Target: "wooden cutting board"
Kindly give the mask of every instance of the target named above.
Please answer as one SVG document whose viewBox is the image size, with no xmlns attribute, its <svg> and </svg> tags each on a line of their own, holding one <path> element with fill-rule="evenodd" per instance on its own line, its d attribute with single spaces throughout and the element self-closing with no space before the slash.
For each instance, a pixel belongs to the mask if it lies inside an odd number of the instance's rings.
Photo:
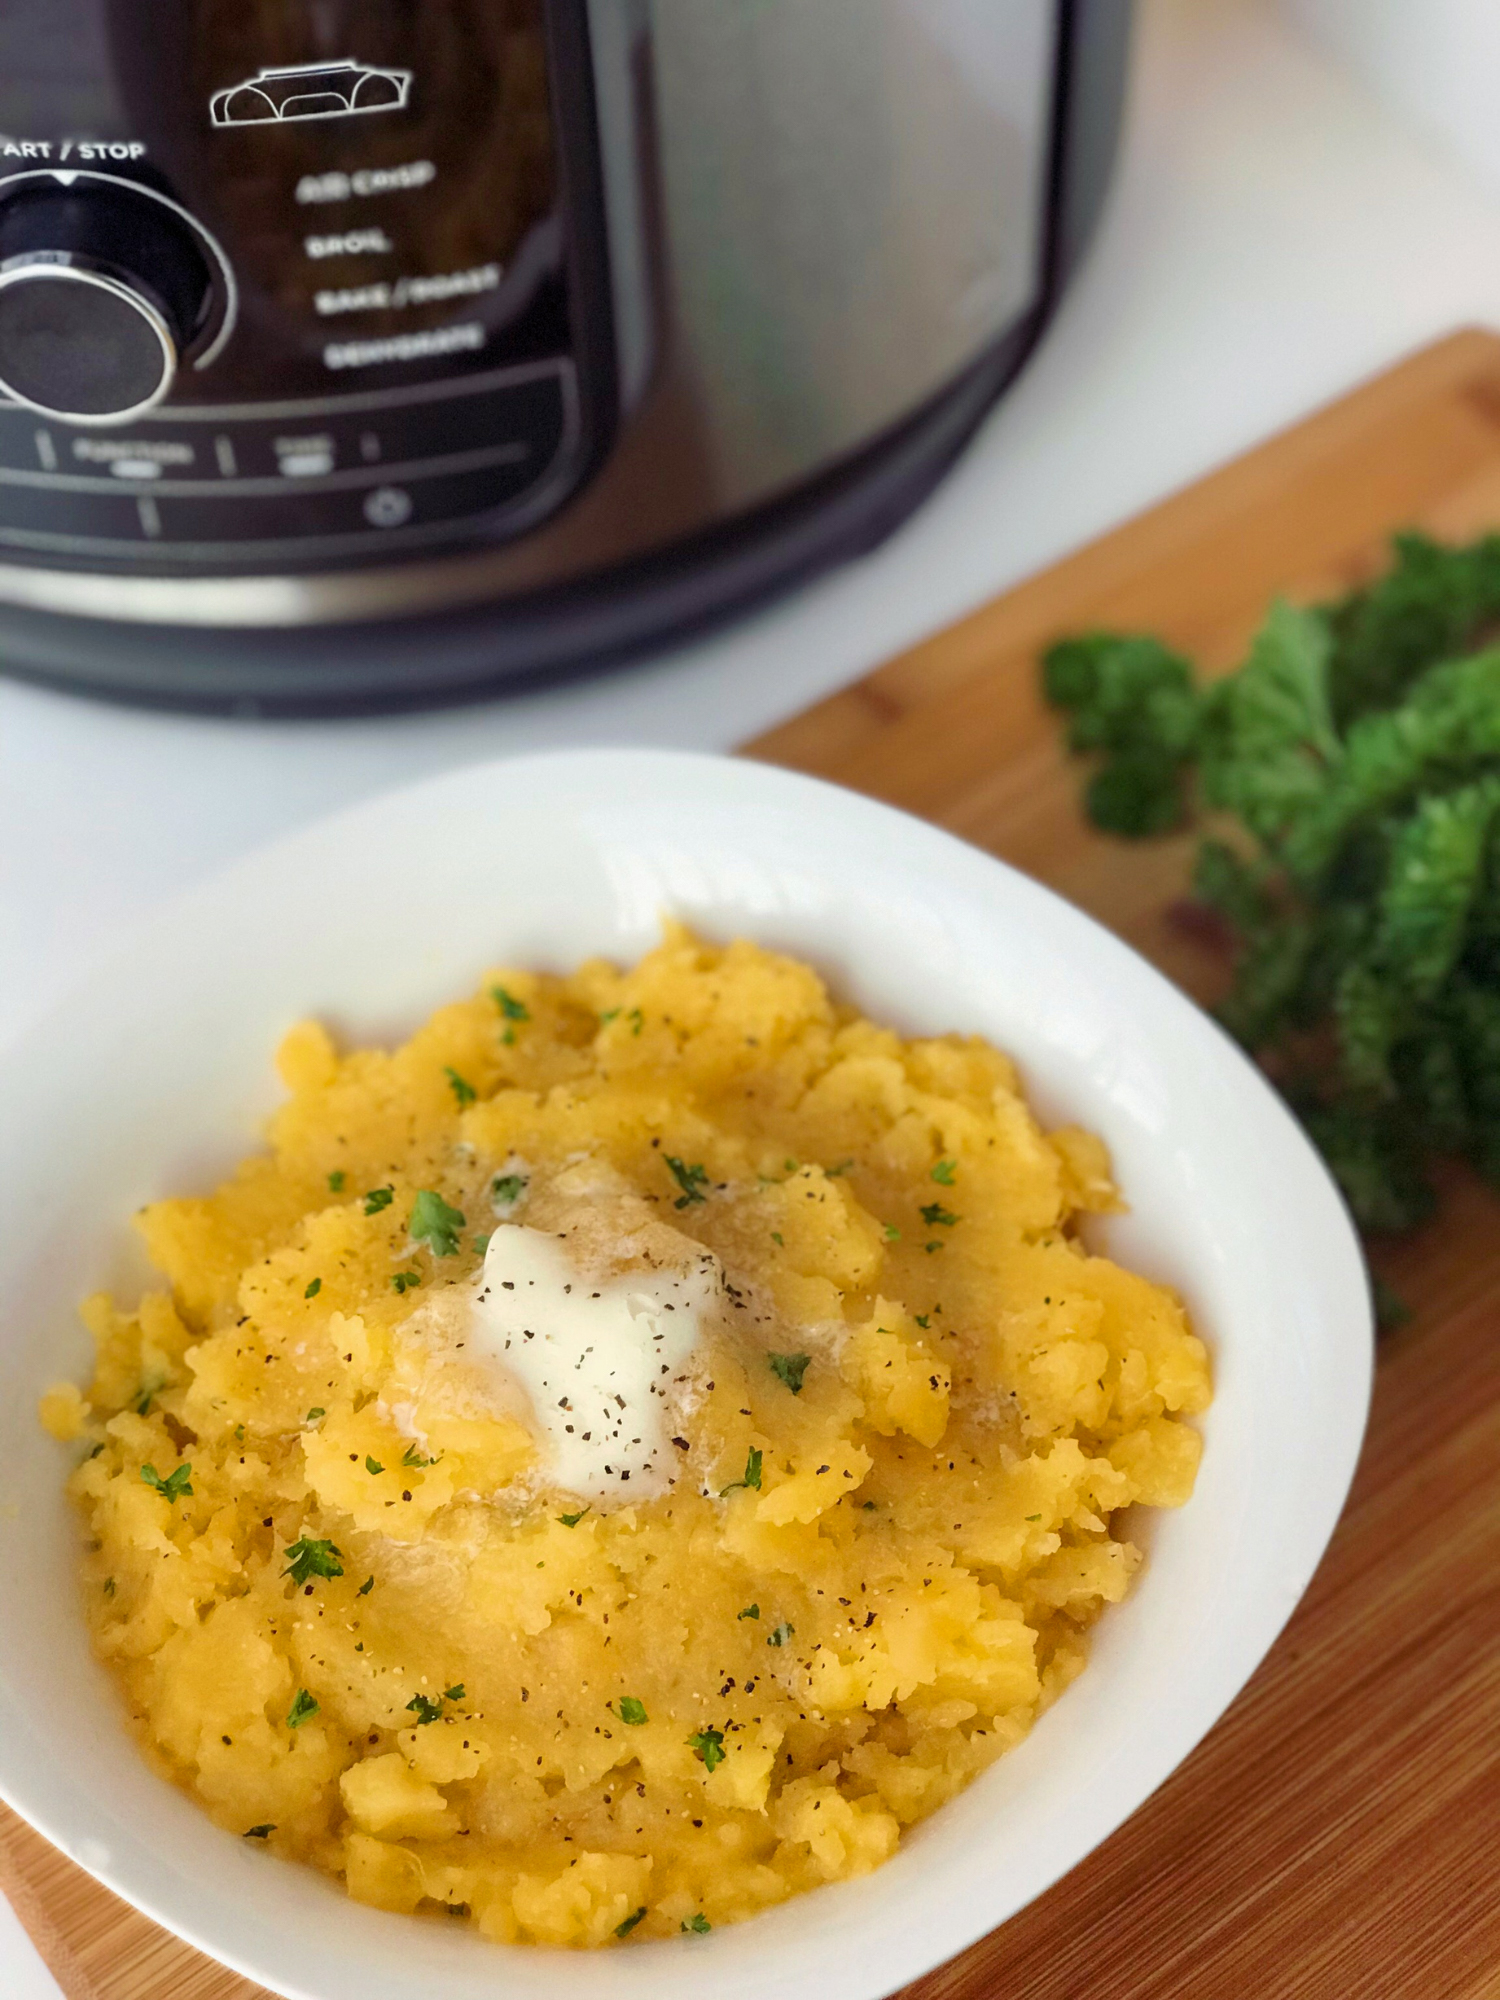
<svg viewBox="0 0 1500 2000">
<path fill-rule="evenodd" d="M 1417 1314 L 1382 1347 L 1370 1434 L 1344 1520 L 1307 1597 L 1261 1669 L 1207 1741 L 1129 1822 L 1046 1896 L 910 1992 L 913 2000 L 1500 2000 L 1500 1200 L 1455 1171 L 1441 1221 L 1376 1260 Z M 1054 635 L 1093 626 L 1148 627 L 1217 670 L 1234 665 L 1273 593 L 1313 598 L 1346 588 L 1378 568 L 1388 532 L 1412 524 L 1458 538 L 1500 523 L 1500 338 L 1471 330 L 1443 341 L 757 741 L 748 754 L 824 775 L 930 818 L 1040 877 L 1121 933 L 1199 997 L 1211 997 L 1223 971 L 1170 917 L 1185 880 L 1186 842 L 1127 845 L 1092 835 L 1077 811 L 1078 778 L 1037 695 L 1036 653 Z M 71 2000 L 256 2000 L 263 1990 L 211 1964 L 114 1899 L 15 1818 L 0 1810 L 0 1882 Z"/>
</svg>

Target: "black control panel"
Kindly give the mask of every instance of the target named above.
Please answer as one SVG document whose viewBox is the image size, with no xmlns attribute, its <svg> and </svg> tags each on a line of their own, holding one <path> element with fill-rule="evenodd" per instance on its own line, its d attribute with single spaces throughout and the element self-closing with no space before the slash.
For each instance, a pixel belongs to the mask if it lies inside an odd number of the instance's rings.
<svg viewBox="0 0 1500 2000">
<path fill-rule="evenodd" d="M 41 553 L 105 555 L 126 550 L 214 566 L 340 558 L 372 544 L 422 546 L 449 539 L 455 523 L 482 519 L 492 531 L 514 532 L 549 511 L 569 490 L 578 461 L 579 416 L 576 372 L 562 359 L 444 385 L 344 397 L 335 402 L 178 411 L 168 406 L 125 428 L 78 430 L 25 408 L 0 405 L 0 544 Z"/>
<path fill-rule="evenodd" d="M 263 8 L 237 0 L 51 0 L 0 12 L 0 557 L 154 573 L 255 572 L 344 565 L 516 534 L 561 504 L 603 454 L 614 418 L 608 284 L 582 0 L 309 0 Z"/>
</svg>

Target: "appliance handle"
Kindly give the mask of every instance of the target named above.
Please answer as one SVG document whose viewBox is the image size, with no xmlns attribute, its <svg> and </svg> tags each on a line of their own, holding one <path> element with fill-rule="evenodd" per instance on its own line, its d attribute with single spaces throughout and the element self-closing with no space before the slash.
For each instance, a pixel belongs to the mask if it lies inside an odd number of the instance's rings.
<svg viewBox="0 0 1500 2000">
<path fill-rule="evenodd" d="M 636 407 L 649 384 L 657 358 L 660 312 L 650 197 L 654 121 L 652 116 L 649 0 L 588 0 L 587 15 L 608 246 L 617 361 L 619 407 L 622 417 Z"/>
<path fill-rule="evenodd" d="M 1111 180 L 1123 119 L 1135 0 L 1064 0 L 1061 8 L 1058 86 L 1059 120 L 1053 169 L 1053 230 L 1049 254 L 1048 291 L 1054 296 L 1070 276 L 1088 246 L 1099 221 Z"/>
</svg>

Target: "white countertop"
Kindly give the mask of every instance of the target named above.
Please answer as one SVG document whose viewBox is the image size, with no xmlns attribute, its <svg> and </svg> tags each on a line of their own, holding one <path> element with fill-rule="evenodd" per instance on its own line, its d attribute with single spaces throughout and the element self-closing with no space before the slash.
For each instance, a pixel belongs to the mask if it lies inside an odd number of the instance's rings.
<svg viewBox="0 0 1500 2000">
<path fill-rule="evenodd" d="M 1298 39 L 1265 0 L 1147 0 L 1122 169 L 1099 242 L 1042 349 L 935 498 L 877 553 L 720 635 L 605 679 L 425 717 L 291 724 L 204 721 L 119 710 L 0 681 L 0 1036 L 23 1024 L 157 901 L 255 844 L 395 781 L 522 748 L 621 741 L 724 749 L 831 690 L 1431 338 L 1467 322 L 1500 326 L 1500 205 Z M 0 1991 L 23 2000 L 55 1992 L 0 1909 Z"/>
</svg>

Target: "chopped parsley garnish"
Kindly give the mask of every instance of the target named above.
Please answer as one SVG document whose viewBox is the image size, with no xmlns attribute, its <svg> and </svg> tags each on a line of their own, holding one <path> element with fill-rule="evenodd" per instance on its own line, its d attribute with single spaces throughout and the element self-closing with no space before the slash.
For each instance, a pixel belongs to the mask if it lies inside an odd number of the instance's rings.
<svg viewBox="0 0 1500 2000">
<path fill-rule="evenodd" d="M 296 1586 L 306 1585 L 313 1577 L 329 1579 L 342 1576 L 344 1572 L 338 1559 L 341 1552 L 331 1541 L 308 1538 L 301 1538 L 285 1550 L 290 1562 L 282 1574 L 290 1577 Z"/>
<path fill-rule="evenodd" d="M 516 1039 L 516 1023 L 530 1021 L 530 1013 L 525 1004 L 511 995 L 505 987 L 497 985 L 490 988 L 490 994 L 500 1011 L 505 1023 L 501 1038 L 504 1044 L 513 1045 Z"/>
<path fill-rule="evenodd" d="M 767 1637 L 767 1645 L 780 1649 L 784 1647 L 794 1634 L 795 1629 L 790 1623 L 783 1621 L 776 1626 Z"/>
<path fill-rule="evenodd" d="M 1040 1513 L 1025 1517 L 1028 1523 L 1032 1523 L 1040 1521 L 1043 1517 Z"/>
<path fill-rule="evenodd" d="M 403 1295 L 406 1291 L 420 1287 L 421 1279 L 417 1272 L 408 1270 L 394 1273 L 391 1279 L 391 1285 L 398 1295 Z"/>
<path fill-rule="evenodd" d="M 826 1178 L 835 1178 L 843 1176 L 853 1169 L 855 1162 L 852 1158 L 847 1158 L 836 1165 L 825 1169 Z"/>
<path fill-rule="evenodd" d="M 242 1837 L 246 1839 L 265 1839 L 276 1830 L 276 1823 L 263 1823 L 247 1829 Z"/>
<path fill-rule="evenodd" d="M 495 1002 L 503 1018 L 510 1022 L 525 1022 L 531 1019 L 528 1007 L 509 993 L 505 986 L 496 984 L 489 989 L 490 995 Z"/>
<path fill-rule="evenodd" d="M 104 1595 L 109 1598 L 113 1598 L 116 1594 L 117 1587 L 115 1578 L 111 1576 L 105 1580 L 102 1587 Z"/>
<path fill-rule="evenodd" d="M 601 1028 L 607 1025 L 621 1014 L 622 1009 L 617 1006 L 598 1014 L 598 1023 Z"/>
<path fill-rule="evenodd" d="M 378 1476 L 383 1473 L 385 1469 L 383 1465 L 374 1459 L 373 1455 L 367 1455 L 365 1461 L 365 1470 L 372 1476 Z"/>
<path fill-rule="evenodd" d="M 491 1197 L 497 1207 L 509 1207 L 515 1205 L 525 1193 L 528 1186 L 528 1177 L 518 1174 L 510 1174 L 495 1177 L 491 1184 Z"/>
<path fill-rule="evenodd" d="M 925 1314 L 914 1314 L 914 1319 L 916 1324 L 925 1330 L 930 1329 L 930 1316 Z"/>
<path fill-rule="evenodd" d="M 444 1691 L 443 1700 L 448 1701 L 463 1701 L 466 1691 L 464 1683 L 456 1683 Z"/>
<path fill-rule="evenodd" d="M 710 1774 L 725 1760 L 723 1732 L 712 1726 L 693 1733 L 686 1741 Z"/>
<path fill-rule="evenodd" d="M 772 1240 L 782 1247 L 784 1247 L 784 1239 L 781 1231 L 777 1231 L 770 1232 Z"/>
<path fill-rule="evenodd" d="M 901 1230 L 895 1225 L 887 1223 L 884 1227 L 884 1235 L 887 1241 L 900 1240 Z"/>
<path fill-rule="evenodd" d="M 303 1295 L 305 1299 L 311 1299 L 317 1296 L 322 1287 L 321 1277 L 314 1277 L 306 1286 Z"/>
<path fill-rule="evenodd" d="M 425 1469 L 437 1463 L 437 1456 L 428 1457 L 422 1454 L 414 1443 L 406 1449 L 401 1461 L 402 1467 L 410 1469 Z"/>
<path fill-rule="evenodd" d="M 626 1017 L 631 1024 L 633 1036 L 639 1037 L 644 1026 L 644 1016 L 640 1007 L 630 1009 Z"/>
<path fill-rule="evenodd" d="M 491 1240 L 491 1232 L 485 1232 L 474 1236 L 472 1240 L 472 1248 L 479 1256 L 484 1256 Z"/>
<path fill-rule="evenodd" d="M 761 1615 L 758 1603 L 752 1603 L 737 1614 L 737 1620 L 754 1619 L 758 1621 Z"/>
<path fill-rule="evenodd" d="M 1232 959 L 1233 981 L 1217 1012 L 1226 1029 L 1266 1067 L 1326 1159 L 1366 1231 L 1395 1232 L 1423 1222 L 1438 1203 L 1430 1168 L 1442 1155 L 1462 1155 L 1492 1184 L 1500 1180 L 1500 648 L 1492 643 L 1500 608 L 1500 536 L 1456 548 L 1404 533 L 1388 573 L 1333 602 L 1305 609 L 1275 603 L 1237 671 L 1203 685 L 1188 662 L 1152 638 L 1096 633 L 1055 645 L 1044 659 L 1046 696 L 1068 714 L 1071 747 L 1102 756 L 1086 792 L 1086 812 L 1104 830 L 1139 837 L 1229 814 L 1237 839 L 1200 838 L 1187 910 L 1199 936 Z"/>
<path fill-rule="evenodd" d="M 372 1216 L 391 1206 L 394 1199 L 394 1191 L 393 1186 L 388 1185 L 367 1191 L 364 1201 L 364 1215 Z"/>
<path fill-rule="evenodd" d="M 924 1251 L 929 1254 L 942 1250 L 945 1246 L 943 1242 L 939 1240 L 932 1240 L 924 1243 L 923 1247 Z"/>
<path fill-rule="evenodd" d="M 331 1192 L 338 1193 L 343 1191 L 346 1180 L 345 1170 L 334 1170 L 327 1175 L 327 1186 Z"/>
<path fill-rule="evenodd" d="M 749 1448 L 744 1476 L 721 1489 L 721 1498 L 737 1490 L 746 1489 L 760 1490 L 762 1482 L 762 1453 L 760 1449 Z"/>
<path fill-rule="evenodd" d="M 683 1920 L 680 1926 L 680 1933 L 707 1934 L 712 1930 L 712 1924 L 702 1912 L 695 1912 L 689 1917 Z"/>
<path fill-rule="evenodd" d="M 463 1228 L 466 1219 L 462 1211 L 450 1205 L 435 1190 L 423 1189 L 418 1194 L 413 1206 L 408 1226 L 409 1234 L 414 1241 L 426 1241 L 435 1257 L 447 1257 L 457 1253 L 459 1246 L 459 1230 Z"/>
<path fill-rule="evenodd" d="M 621 1721 L 627 1725 L 636 1726 L 644 1724 L 648 1721 L 648 1715 L 643 1703 L 638 1698 L 631 1696 L 622 1696 L 619 1701 L 618 1712 Z"/>
<path fill-rule="evenodd" d="M 369 1594 L 373 1586 L 375 1580 L 372 1574 L 355 1594 L 361 1597 Z"/>
<path fill-rule="evenodd" d="M 924 1206 L 919 1210 L 923 1221 L 929 1228 L 934 1226 L 951 1227 L 956 1225 L 960 1218 L 943 1207 L 941 1203 L 935 1202 Z"/>
<path fill-rule="evenodd" d="M 957 1164 L 956 1160 L 949 1158 L 942 1158 L 931 1169 L 930 1177 L 933 1181 L 946 1186 L 952 1186 L 956 1180 Z"/>
<path fill-rule="evenodd" d="M 444 1074 L 458 1106 L 461 1110 L 477 1100 L 477 1093 L 474 1087 L 451 1066 L 444 1066 Z"/>
<path fill-rule="evenodd" d="M 647 1906 L 640 1906 L 615 1927 L 614 1935 L 618 1938 L 624 1938 L 644 1919 L 647 1913 Z"/>
<path fill-rule="evenodd" d="M 806 1369 L 810 1364 L 811 1356 L 804 1354 L 769 1353 L 767 1357 L 770 1370 L 794 1395 L 800 1394 Z"/>
<path fill-rule="evenodd" d="M 299 1728 L 303 1722 L 319 1712 L 320 1704 L 305 1688 L 298 1688 L 287 1716 L 287 1726 L 293 1730 Z"/>
<path fill-rule="evenodd" d="M 591 1509 L 591 1502 L 572 1514 L 563 1514 L 557 1517 L 561 1524 L 569 1528 L 575 1528 L 582 1519 Z"/>
<path fill-rule="evenodd" d="M 434 1701 L 419 1693 L 415 1695 L 406 1705 L 407 1711 L 416 1715 L 418 1726 L 430 1725 L 441 1719 L 443 1711 L 443 1702 L 441 1698 Z"/>
<path fill-rule="evenodd" d="M 169 1504 L 181 1497 L 193 1495 L 194 1489 L 190 1483 L 191 1465 L 184 1462 L 165 1478 L 161 1477 L 151 1463 L 141 1465 L 140 1474 L 142 1481 L 155 1489 Z"/>
<path fill-rule="evenodd" d="M 708 1175 L 703 1165 L 698 1163 L 688 1165 L 678 1156 L 664 1155 L 665 1163 L 682 1192 L 673 1205 L 680 1210 L 706 1199 L 701 1189 L 708 1184 Z"/>
</svg>

